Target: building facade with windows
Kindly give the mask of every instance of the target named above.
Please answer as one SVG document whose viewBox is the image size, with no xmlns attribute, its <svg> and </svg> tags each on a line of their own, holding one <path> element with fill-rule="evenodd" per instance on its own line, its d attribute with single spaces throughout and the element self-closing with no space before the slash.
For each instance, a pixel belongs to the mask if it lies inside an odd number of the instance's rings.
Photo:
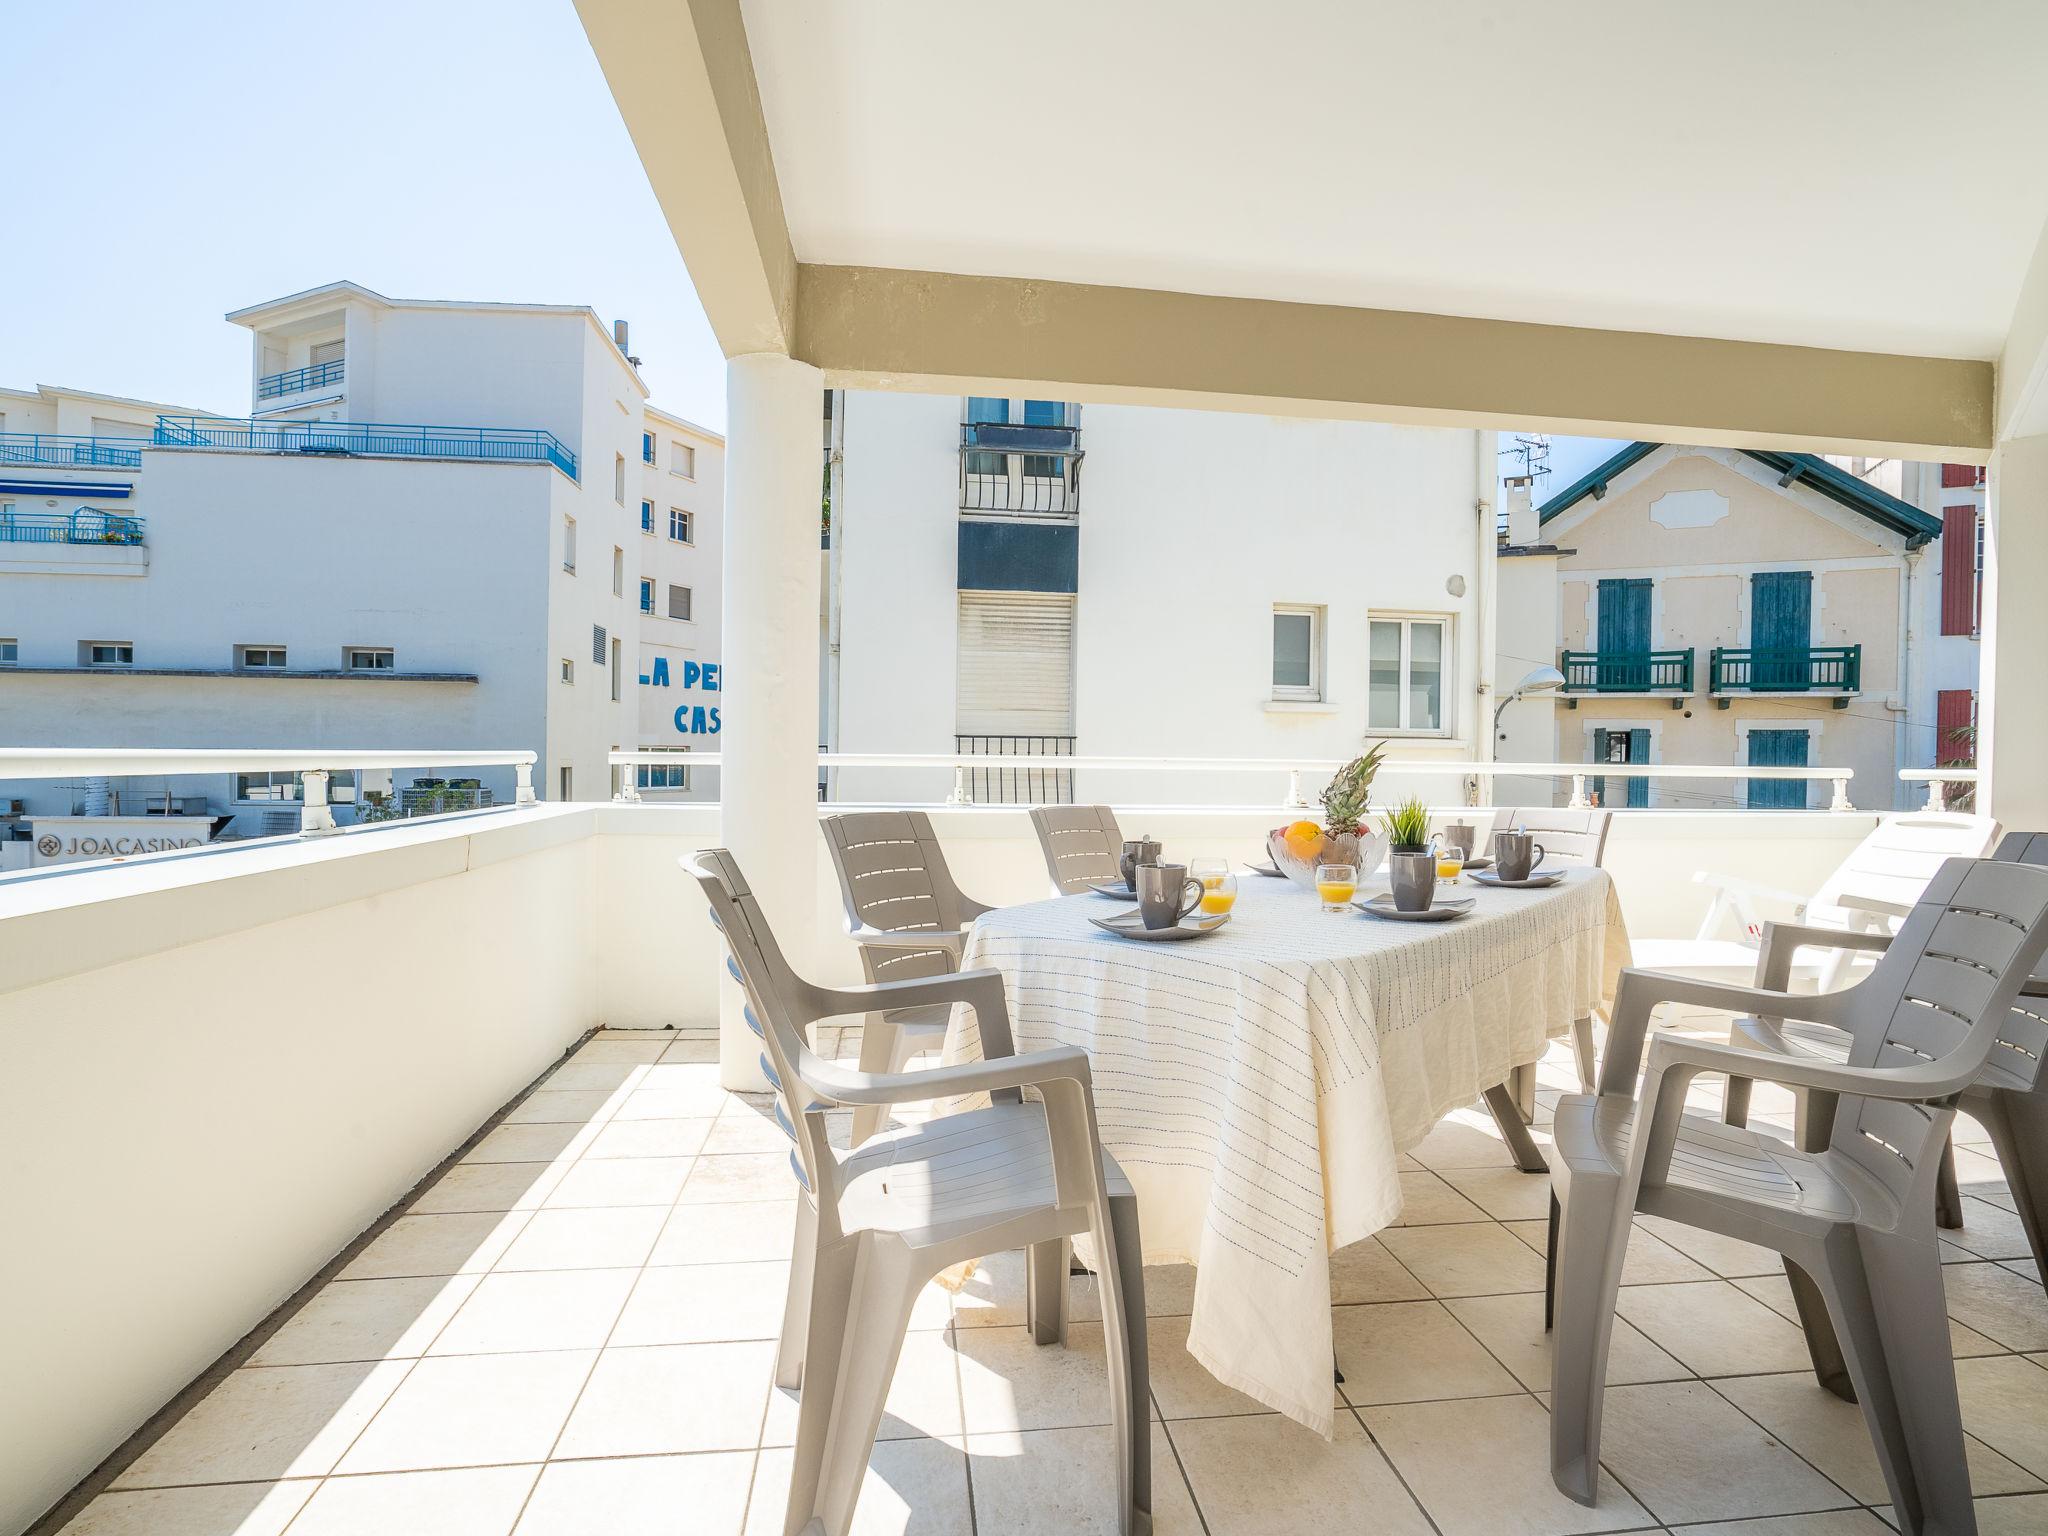
<svg viewBox="0 0 2048 1536">
<path fill-rule="evenodd" d="M 641 743 L 642 579 L 705 586 L 641 531 L 645 441 L 680 442 L 711 499 L 689 500 L 700 540 L 717 528 L 719 438 L 651 408 L 625 341 L 585 307 L 394 301 L 349 282 L 234 312 L 252 338 L 251 413 L 237 418 L 130 402 L 83 435 L 16 432 L 12 398 L 0 453 L 14 490 L 0 489 L 0 733 L 11 745 L 534 749 L 536 792 L 545 798 L 601 798 L 612 792 L 608 750 Z M 296 783 L 245 777 L 115 782 L 109 794 L 115 808 L 205 814 L 234 836 L 295 826 Z M 503 768 L 430 789 L 436 806 L 509 798 L 513 775 Z M 28 816 L 66 814 L 86 798 L 79 785 L 7 785 Z M 405 784 L 342 781 L 334 797 L 361 812 L 373 796 L 406 810 Z M 7 536 L 34 520 L 39 543 Z M 24 487 L 29 471 L 65 485 Z"/>
<path fill-rule="evenodd" d="M 1975 688 L 1976 519 L 1966 531 L 1846 467 L 1815 456 L 1637 442 L 1532 510 L 1524 487 L 1511 487 L 1508 530 L 1500 551 L 1503 589 L 1528 588 L 1501 630 L 1501 671 L 1552 661 L 1565 675 L 1561 691 L 1513 706 L 1498 756 L 1563 762 L 1853 768 L 1849 797 L 1859 808 L 1888 809 L 1919 803 L 1923 793 L 1900 783 L 1898 770 L 1927 766 L 1967 745 L 1943 717 L 1950 690 Z M 1588 793 L 1611 807 L 1726 805 L 1805 808 L 1829 803 L 1824 782 L 1749 778 L 1735 772 L 1727 782 L 1663 783 L 1592 776 Z"/>
<path fill-rule="evenodd" d="M 1339 761 L 1384 737 L 1398 759 L 1469 760 L 1484 743 L 1480 693 L 1492 684 L 1488 604 L 1493 559 L 1494 434 L 1054 401 L 846 392 L 829 405 L 830 522 L 823 622 L 823 740 L 840 752 Z M 1119 803 L 1271 803 L 1282 783 L 1273 773 L 1054 768 L 969 771 L 968 791 L 977 802 L 1115 798 Z M 886 801 L 943 798 L 953 789 L 951 769 L 844 769 L 834 775 L 835 798 Z M 1461 775 L 1447 774 L 1436 794 L 1462 794 Z"/>
<path fill-rule="evenodd" d="M 642 765 L 633 773 L 637 793 L 653 799 L 716 799 L 717 769 L 691 771 L 681 759 L 692 751 L 716 752 L 722 728 L 719 575 L 722 557 L 723 437 L 686 419 L 649 406 L 641 435 L 638 474 L 639 573 L 634 590 L 639 625 L 636 669 L 638 746 L 678 755 L 676 764 Z"/>
</svg>

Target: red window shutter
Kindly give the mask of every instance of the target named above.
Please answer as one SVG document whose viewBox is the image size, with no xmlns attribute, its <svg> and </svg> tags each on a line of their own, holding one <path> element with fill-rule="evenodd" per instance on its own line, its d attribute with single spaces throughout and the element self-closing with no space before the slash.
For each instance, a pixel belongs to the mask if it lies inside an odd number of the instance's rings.
<svg viewBox="0 0 2048 1536">
<path fill-rule="evenodd" d="M 1981 470 L 1975 466 L 1964 464 L 1943 463 L 1941 484 L 1943 489 L 1972 489 L 1980 483 Z"/>
<path fill-rule="evenodd" d="M 1970 506 L 1953 506 L 1943 509 L 1941 599 L 1941 633 L 1945 635 L 1970 635 L 1975 629 L 1976 510 Z"/>
<path fill-rule="evenodd" d="M 1937 716 L 1936 763 L 1945 766 L 1969 766 L 1975 763 L 1974 721 L 1975 711 L 1975 692 L 1969 689 L 1938 690 L 1937 697 Z"/>
</svg>

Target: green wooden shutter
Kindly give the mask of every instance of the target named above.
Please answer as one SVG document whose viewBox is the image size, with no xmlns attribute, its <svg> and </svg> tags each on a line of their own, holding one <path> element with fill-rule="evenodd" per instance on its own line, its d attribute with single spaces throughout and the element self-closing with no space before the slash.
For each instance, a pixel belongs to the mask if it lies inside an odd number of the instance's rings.
<svg viewBox="0 0 2048 1536">
<path fill-rule="evenodd" d="M 1609 733 L 1606 729 L 1596 728 L 1593 733 L 1593 762 L 1600 763 L 1608 762 Z M 1604 775 L 1588 777 L 1588 792 L 1594 803 L 1604 807 L 1607 803 L 1606 794 L 1606 779 Z"/>
<path fill-rule="evenodd" d="M 1751 730 L 1748 736 L 1748 761 L 1751 766 L 1808 766 L 1809 734 L 1806 730 Z M 1808 803 L 1808 780 L 1749 779 L 1748 784 L 1748 804 L 1750 808 L 1805 808 Z"/>
<path fill-rule="evenodd" d="M 1629 762 L 1637 764 L 1647 764 L 1649 760 L 1649 733 L 1647 729 L 1639 728 L 1629 731 Z M 1648 804 L 1649 780 L 1641 778 L 1630 778 L 1627 782 L 1626 803 L 1629 808 L 1646 808 Z"/>
<path fill-rule="evenodd" d="M 1811 615 L 1812 573 L 1808 571 L 1754 572 L 1751 579 L 1751 688 L 1766 691 L 1802 691 L 1811 687 Z"/>
<path fill-rule="evenodd" d="M 1596 687 L 1620 691 L 1641 691 L 1649 686 L 1648 654 L 1651 648 L 1651 580 L 1647 578 L 1619 579 L 1608 578 L 1598 582 L 1596 647 L 1601 656 L 1597 664 Z"/>
</svg>

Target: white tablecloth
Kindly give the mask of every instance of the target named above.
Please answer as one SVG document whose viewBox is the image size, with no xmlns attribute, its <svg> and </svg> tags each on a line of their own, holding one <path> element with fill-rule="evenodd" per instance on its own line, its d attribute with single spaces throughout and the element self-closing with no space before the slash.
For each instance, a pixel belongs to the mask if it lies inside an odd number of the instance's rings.
<svg viewBox="0 0 2048 1536">
<path fill-rule="evenodd" d="M 1019 1052 L 1068 1043 L 1089 1051 L 1103 1140 L 1137 1188 L 1146 1259 L 1198 1265 L 1188 1349 L 1221 1381 L 1329 1436 L 1334 1405 L 1328 1254 L 1386 1227 L 1402 1209 L 1397 1161 L 1449 1111 L 1472 1103 L 1609 996 L 1628 947 L 1610 878 L 1582 868 L 1550 890 L 1495 890 L 1462 880 L 1454 894 L 1478 898 L 1472 915 L 1446 924 L 1406 924 L 1320 911 L 1315 895 L 1285 881 L 1242 875 L 1234 921 L 1213 937 L 1175 943 L 1125 941 L 1097 930 L 1086 919 L 1120 910 L 1113 901 L 1085 894 L 999 910 L 977 922 L 963 964 L 1003 973 Z M 964 1009 L 957 1011 L 944 1051 L 949 1063 L 981 1056 L 977 1027 Z"/>
</svg>

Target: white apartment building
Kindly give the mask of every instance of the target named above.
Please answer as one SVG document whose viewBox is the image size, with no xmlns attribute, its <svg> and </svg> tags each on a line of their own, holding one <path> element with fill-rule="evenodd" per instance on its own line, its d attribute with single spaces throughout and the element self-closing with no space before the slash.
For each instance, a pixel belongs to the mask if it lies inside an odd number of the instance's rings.
<svg viewBox="0 0 2048 1536">
<path fill-rule="evenodd" d="M 723 682 L 718 659 L 721 612 L 719 574 L 722 557 L 723 437 L 681 417 L 648 406 L 641 436 L 638 515 L 641 551 L 635 590 L 638 614 L 638 745 L 645 749 L 677 752 L 715 751 L 722 726 L 720 698 Z M 693 772 L 680 764 L 640 766 L 635 775 L 638 793 L 650 799 L 716 799 L 717 769 Z"/>
<path fill-rule="evenodd" d="M 1485 749 L 1492 671 L 1495 434 L 1070 402 L 847 392 L 829 400 L 830 521 L 824 603 L 822 740 L 844 753 L 1021 753 L 1094 757 L 1341 760 L 1384 737 L 1397 760 L 1470 760 Z M 1113 799 L 1122 804 L 1273 803 L 1285 786 L 1274 772 L 1100 769 L 970 771 L 968 791 L 977 802 Z M 835 774 L 835 799 L 942 800 L 953 788 L 950 769 L 841 769 Z M 1410 791 L 1457 799 L 1464 775 L 1386 780 L 1378 802 Z"/>
<path fill-rule="evenodd" d="M 0 740 L 19 746 L 533 749 L 542 798 L 601 798 L 612 791 L 608 749 L 679 745 L 672 704 L 658 729 L 644 700 L 674 694 L 685 673 L 698 693 L 715 695 L 717 558 L 723 440 L 650 405 L 626 346 L 585 306 L 399 301 L 343 281 L 230 314 L 251 336 L 251 414 L 230 418 L 70 392 L 0 395 Z M 290 779 L 234 778 L 0 786 L 0 800 L 22 800 L 20 821 L 66 814 L 110 789 L 113 811 L 202 816 L 232 836 L 283 829 L 298 789 Z M 511 796 L 511 770 L 480 770 L 437 805 Z M 398 785 L 339 783 L 337 801 L 390 794 L 397 809 L 423 804 Z M 670 541 L 648 512 L 683 510 L 689 538 Z M 648 582 L 667 613 L 671 588 L 685 619 L 647 618 Z"/>
</svg>

